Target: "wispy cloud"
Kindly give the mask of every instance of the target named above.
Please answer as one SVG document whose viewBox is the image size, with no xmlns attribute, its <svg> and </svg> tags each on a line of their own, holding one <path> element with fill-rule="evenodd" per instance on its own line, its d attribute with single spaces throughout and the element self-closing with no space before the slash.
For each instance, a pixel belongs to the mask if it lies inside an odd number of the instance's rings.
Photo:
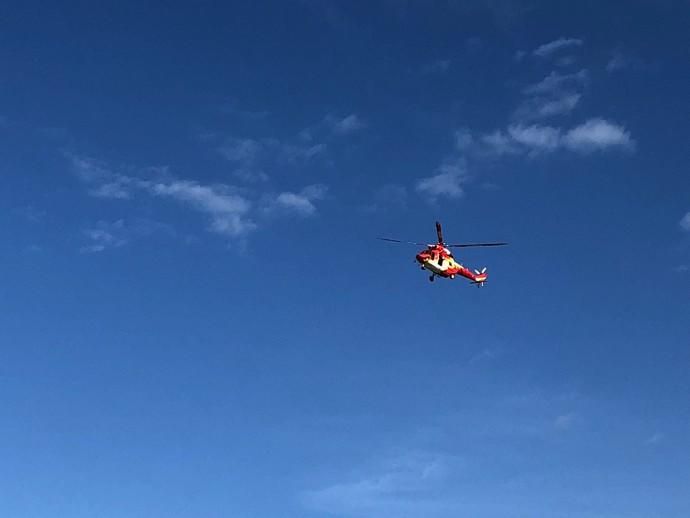
<svg viewBox="0 0 690 518">
<path fill-rule="evenodd" d="M 690 211 L 683 216 L 679 222 L 680 228 L 685 231 L 690 232 Z"/>
<path fill-rule="evenodd" d="M 501 352 L 499 349 L 491 348 L 485 348 L 473 355 L 468 362 L 469 365 L 474 365 L 479 363 L 490 362 L 498 358 Z"/>
<path fill-rule="evenodd" d="M 506 126 L 489 131 L 478 132 L 464 127 L 455 132 L 455 156 L 451 161 L 447 161 L 431 176 L 420 179 L 416 185 L 417 191 L 433 201 L 440 197 L 459 198 L 465 193 L 463 187 L 470 180 L 463 165 L 468 162 L 472 165 L 476 160 L 515 157 L 533 157 L 549 155 L 558 152 L 569 152 L 583 155 L 612 150 L 632 152 L 637 145 L 626 126 L 599 116 L 591 116 L 578 124 L 553 122 L 545 123 L 546 119 L 561 119 L 572 114 L 580 104 L 584 94 L 590 83 L 590 74 L 586 68 L 567 73 L 559 70 L 553 70 L 535 82 L 523 86 L 520 91 L 520 99 L 512 113 Z M 583 46 L 583 40 L 574 38 L 559 38 L 536 48 L 531 54 L 548 59 L 563 49 Z M 519 51 L 514 58 L 520 62 L 527 54 Z"/>
<path fill-rule="evenodd" d="M 256 110 L 246 109 L 240 106 L 240 103 L 235 100 L 225 102 L 221 105 L 220 110 L 227 115 L 240 119 L 251 121 L 260 121 L 269 118 L 270 112 L 266 110 Z"/>
<path fill-rule="evenodd" d="M 507 128 L 508 137 L 522 149 L 532 153 L 537 152 L 546 152 L 553 151 L 559 147 L 561 138 L 559 129 L 549 126 L 529 125 L 531 126 L 517 125 L 512 125 Z"/>
<path fill-rule="evenodd" d="M 168 236 L 174 236 L 175 232 L 170 225 L 146 218 L 134 218 L 128 221 L 124 219 L 119 219 L 111 222 L 102 220 L 84 230 L 83 233 L 89 243 L 80 248 L 81 253 L 98 253 L 110 249 L 122 247 L 135 239 L 150 236 L 154 234 L 158 234 Z"/>
<path fill-rule="evenodd" d="M 324 199 L 327 192 L 326 186 L 319 184 L 315 184 L 306 187 L 299 192 L 282 192 L 274 196 L 269 197 L 265 205 L 265 211 L 272 212 L 277 210 L 290 212 L 304 216 L 310 216 L 316 213 L 315 201 Z"/>
<path fill-rule="evenodd" d="M 246 165 L 251 165 L 255 163 L 264 150 L 264 145 L 259 141 L 249 138 L 244 138 L 226 137 L 218 148 L 219 153 L 226 159 L 232 162 L 237 162 Z"/>
<path fill-rule="evenodd" d="M 316 211 L 315 202 L 324 198 L 327 188 L 322 185 L 309 185 L 298 192 L 282 192 L 271 198 L 271 202 L 260 207 L 258 202 L 267 196 L 224 183 L 206 184 L 192 180 L 175 178 L 164 168 L 151 168 L 139 171 L 141 175 L 116 173 L 103 162 L 72 154 L 68 156 L 77 175 L 87 185 L 91 196 L 115 199 L 129 199 L 137 195 L 145 195 L 155 198 L 171 200 L 207 216 L 209 220 L 208 231 L 230 238 L 242 238 L 257 228 L 257 219 L 261 214 L 260 208 L 281 209 L 285 212 L 301 215 L 313 215 Z M 108 228 L 100 228 L 91 236 L 94 243 L 89 251 L 99 251 L 127 239 L 122 236 L 123 222 Z M 240 144 L 238 154 L 243 160 L 252 153 L 244 151 L 253 147 Z"/>
<path fill-rule="evenodd" d="M 345 135 L 353 133 L 366 127 L 365 122 L 356 114 L 351 114 L 342 118 L 338 118 L 331 116 L 326 117 L 326 121 L 335 135 Z"/>
<path fill-rule="evenodd" d="M 559 415 L 554 421 L 554 426 L 557 430 L 562 431 L 566 431 L 571 429 L 574 425 L 578 417 L 573 413 L 566 413 L 568 414 Z"/>
<path fill-rule="evenodd" d="M 105 162 L 86 156 L 69 153 L 64 153 L 71 164 L 73 172 L 84 182 L 91 185 L 90 194 L 96 197 L 108 198 L 125 199 L 130 197 L 129 187 L 130 180 L 128 177 L 114 173 L 111 169 Z"/>
<path fill-rule="evenodd" d="M 289 166 L 303 166 L 316 162 L 329 163 L 329 146 L 334 145 L 344 137 L 358 132 L 366 127 L 366 123 L 356 112 L 343 117 L 328 115 L 318 122 L 301 130 L 294 135 L 278 138 L 272 136 L 260 137 L 250 137 L 212 132 L 199 133 L 200 139 L 214 147 L 218 154 L 234 166 L 233 175 L 240 181 L 248 183 L 259 183 L 269 181 L 273 171 Z"/>
<path fill-rule="evenodd" d="M 374 194 L 373 202 L 362 208 L 366 212 L 374 212 L 385 211 L 389 209 L 402 209 L 407 205 L 408 195 L 408 191 L 405 186 L 397 184 L 386 184 L 378 189 Z"/>
<path fill-rule="evenodd" d="M 643 61 L 638 58 L 624 53 L 618 49 L 613 51 L 609 60 L 606 66 L 606 71 L 611 74 L 623 71 L 624 70 L 641 70 L 647 68 L 647 66 Z"/>
<path fill-rule="evenodd" d="M 555 126 L 532 124 L 511 124 L 503 131 L 499 130 L 475 137 L 463 130 L 462 139 L 455 139 L 459 149 L 481 156 L 525 155 L 532 156 L 553 152 L 562 149 L 582 154 L 611 149 L 632 150 L 636 146 L 629 132 L 623 126 L 598 118 L 594 118 L 565 131 Z"/>
<path fill-rule="evenodd" d="M 288 141 L 271 138 L 254 139 L 250 138 L 240 138 L 232 136 L 225 136 L 217 146 L 218 153 L 224 158 L 236 166 L 234 174 L 238 179 L 249 182 L 265 181 L 269 179 L 266 169 L 284 165 L 302 165 L 326 154 L 327 148 L 326 143 L 312 142 L 297 138 Z"/>
<path fill-rule="evenodd" d="M 574 47 L 583 45 L 583 40 L 576 38 L 568 38 L 560 37 L 562 38 L 543 44 L 536 48 L 533 52 L 534 55 L 539 57 L 546 58 L 565 48 Z"/>
<path fill-rule="evenodd" d="M 468 177 L 464 161 L 461 159 L 455 159 L 444 162 L 438 169 L 436 174 L 427 178 L 423 178 L 417 182 L 416 190 L 430 200 L 434 201 L 441 197 L 445 197 L 453 199 L 460 198 L 464 193 L 462 185 L 467 181 Z"/>
<path fill-rule="evenodd" d="M 553 71 L 536 83 L 531 84 L 523 88 L 522 92 L 529 95 L 538 94 L 550 94 L 556 92 L 561 92 L 565 90 L 571 90 L 588 82 L 589 74 L 585 68 L 578 72 L 570 74 L 563 74 Z"/>
<path fill-rule="evenodd" d="M 665 437 L 664 433 L 656 432 L 653 434 L 644 441 L 646 445 L 657 445 L 664 441 Z"/>
<path fill-rule="evenodd" d="M 600 118 L 594 118 L 570 130 L 564 135 L 563 142 L 564 146 L 571 150 L 579 152 L 588 152 L 613 148 L 626 149 L 631 150 L 634 146 L 634 142 L 630 136 L 630 133 L 623 127 Z"/>
<path fill-rule="evenodd" d="M 536 97 L 528 99 L 521 104 L 516 111 L 515 115 L 517 119 L 524 120 L 532 120 L 543 119 L 566 114 L 572 112 L 578 104 L 582 96 L 578 93 L 563 93 L 553 98 L 545 97 Z"/>
<path fill-rule="evenodd" d="M 499 156 L 520 153 L 520 149 L 512 139 L 501 131 L 497 130 L 496 131 L 483 135 L 478 139 L 479 143 L 479 152 L 483 154 L 486 150 L 490 154 Z"/>
<path fill-rule="evenodd" d="M 45 217 L 47 213 L 45 210 L 36 208 L 33 204 L 29 204 L 22 207 L 15 209 L 15 213 L 32 223 L 37 223 L 42 221 Z"/>
<path fill-rule="evenodd" d="M 582 96 L 582 90 L 588 80 L 588 73 L 584 69 L 576 73 L 570 74 L 561 74 L 557 72 L 552 72 L 540 81 L 523 88 L 524 99 L 515 111 L 515 118 L 524 121 L 542 119 L 570 113 L 578 104 Z"/>
<path fill-rule="evenodd" d="M 616 52 L 609 60 L 606 66 L 606 71 L 610 73 L 616 72 L 621 70 L 627 68 L 630 62 L 622 55 Z"/>
<path fill-rule="evenodd" d="M 202 185 L 196 182 L 185 180 L 177 180 L 170 182 L 139 182 L 140 186 L 156 196 L 173 199 L 210 216 L 211 221 L 210 228 L 213 232 L 229 237 L 239 237 L 245 235 L 257 226 L 247 215 L 252 206 L 251 202 L 227 185 Z"/>
<path fill-rule="evenodd" d="M 445 73 L 450 69 L 451 63 L 451 59 L 438 59 L 424 65 L 421 69 L 423 74 L 441 74 Z"/>
<path fill-rule="evenodd" d="M 126 234 L 125 223 L 122 218 L 113 222 L 100 221 L 93 227 L 84 230 L 84 234 L 90 243 L 83 246 L 79 249 L 83 253 L 98 253 L 110 248 L 117 248 L 125 245 L 128 241 Z"/>
<path fill-rule="evenodd" d="M 438 516 L 438 513 L 446 513 L 459 504 L 452 495 L 444 492 L 447 479 L 463 467 L 463 462 L 459 458 L 447 455 L 421 452 L 412 452 L 382 462 L 377 466 L 371 467 L 358 477 L 342 482 L 338 482 L 323 488 L 307 491 L 302 494 L 302 499 L 306 507 L 321 513 L 351 516 Z"/>
</svg>

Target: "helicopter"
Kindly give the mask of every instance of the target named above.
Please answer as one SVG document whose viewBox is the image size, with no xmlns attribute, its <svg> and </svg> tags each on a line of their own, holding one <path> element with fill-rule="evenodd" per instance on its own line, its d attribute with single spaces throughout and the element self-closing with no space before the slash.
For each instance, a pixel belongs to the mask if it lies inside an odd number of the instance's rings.
<svg viewBox="0 0 690 518">
<path fill-rule="evenodd" d="M 454 248 L 484 247 L 503 246 L 509 244 L 504 242 L 445 244 L 443 237 L 441 223 L 436 221 L 437 243 L 429 244 L 412 242 L 389 238 L 377 238 L 384 241 L 425 246 L 428 247 L 416 254 L 415 261 L 420 264 L 422 270 L 427 269 L 431 274 L 428 281 L 434 282 L 436 276 L 453 279 L 458 275 L 466 278 L 479 287 L 483 286 L 488 277 L 486 266 L 480 270 L 472 270 L 457 262 L 449 249 Z"/>
</svg>

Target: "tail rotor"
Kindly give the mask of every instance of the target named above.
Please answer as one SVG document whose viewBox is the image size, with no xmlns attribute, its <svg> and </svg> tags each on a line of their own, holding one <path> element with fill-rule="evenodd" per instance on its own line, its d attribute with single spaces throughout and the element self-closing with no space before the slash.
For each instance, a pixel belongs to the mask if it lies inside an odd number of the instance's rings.
<svg viewBox="0 0 690 518">
<path fill-rule="evenodd" d="M 475 275 L 475 279 L 474 284 L 476 284 L 478 288 L 483 286 L 487 278 L 487 273 L 486 275 L 487 268 L 485 267 L 480 270 L 475 269 L 474 271 Z"/>
</svg>

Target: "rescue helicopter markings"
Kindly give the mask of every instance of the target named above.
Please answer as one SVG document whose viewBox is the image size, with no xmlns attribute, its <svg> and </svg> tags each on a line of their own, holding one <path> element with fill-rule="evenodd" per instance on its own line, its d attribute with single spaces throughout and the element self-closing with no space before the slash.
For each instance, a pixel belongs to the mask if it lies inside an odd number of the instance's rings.
<svg viewBox="0 0 690 518">
<path fill-rule="evenodd" d="M 422 269 L 426 269 L 431 273 L 429 280 L 433 282 L 436 276 L 453 279 L 457 274 L 468 279 L 479 287 L 484 285 L 488 277 L 486 266 L 480 270 L 472 270 L 457 262 L 449 249 L 454 248 L 484 247 L 503 246 L 509 244 L 504 242 L 446 244 L 443 239 L 441 223 L 436 221 L 437 243 L 429 244 L 399 240 L 390 238 L 377 238 L 384 241 L 407 244 L 426 246 L 426 249 L 420 251 L 416 256 L 415 260 L 420 264 Z"/>
</svg>

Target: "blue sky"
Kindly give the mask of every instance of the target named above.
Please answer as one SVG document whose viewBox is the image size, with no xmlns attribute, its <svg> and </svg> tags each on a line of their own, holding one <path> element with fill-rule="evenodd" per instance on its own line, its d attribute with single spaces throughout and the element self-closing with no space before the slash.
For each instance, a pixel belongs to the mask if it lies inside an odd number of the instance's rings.
<svg viewBox="0 0 690 518">
<path fill-rule="evenodd" d="M 341 2 L 220 3 L 31 2 L 5 7 L 1 24 L 0 130 L 2 279 L 0 293 L 0 515 L 21 518 L 66 517 L 517 517 L 632 518 L 690 516 L 690 348 L 690 147 L 688 2 L 580 2 L 576 7 L 552 2 Z M 457 281 L 431 283 L 413 263 L 415 248 L 375 241 L 381 235 L 416 241 L 434 240 L 433 221 L 443 220 L 447 241 L 507 240 L 509 248 L 468 250 L 459 258 L 471 267 L 487 266 L 491 279 L 481 291 Z"/>
</svg>

